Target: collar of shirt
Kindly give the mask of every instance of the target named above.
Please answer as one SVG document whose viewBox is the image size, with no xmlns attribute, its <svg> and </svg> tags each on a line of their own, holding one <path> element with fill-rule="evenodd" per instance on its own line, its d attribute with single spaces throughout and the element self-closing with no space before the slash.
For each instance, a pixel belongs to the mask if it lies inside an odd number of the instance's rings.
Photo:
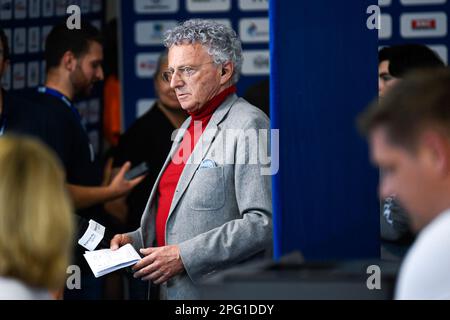
<svg viewBox="0 0 450 320">
<path fill-rule="evenodd" d="M 236 85 L 235 87 L 234 85 L 227 88 L 223 91 L 214 97 L 204 105 L 201 109 L 191 113 L 189 113 L 194 121 L 199 121 L 203 119 L 210 118 L 214 112 L 222 103 L 229 95 L 236 92 Z"/>
</svg>

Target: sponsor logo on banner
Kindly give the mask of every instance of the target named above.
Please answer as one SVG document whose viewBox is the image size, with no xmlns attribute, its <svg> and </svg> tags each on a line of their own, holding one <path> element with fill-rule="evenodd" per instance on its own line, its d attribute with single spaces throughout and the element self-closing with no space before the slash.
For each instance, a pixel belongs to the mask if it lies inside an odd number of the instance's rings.
<svg viewBox="0 0 450 320">
<path fill-rule="evenodd" d="M 448 65 L 448 49 L 446 45 L 428 45 L 428 47 L 437 53 L 439 57 L 443 60 L 446 65 Z"/>
<path fill-rule="evenodd" d="M 1 82 L 1 86 L 6 90 L 9 90 L 11 87 L 11 67 L 9 66 L 7 66 L 5 72 L 4 71 L 3 77 L 0 82 Z"/>
<path fill-rule="evenodd" d="M 447 15 L 443 12 L 428 12 L 426 13 L 409 13 L 401 15 L 401 33 L 402 37 L 406 38 L 427 37 L 442 37 L 447 35 Z"/>
<path fill-rule="evenodd" d="M 239 23 L 239 32 L 242 42 L 247 43 L 264 43 L 269 41 L 269 22 L 268 18 L 252 18 L 248 19 L 241 19 Z"/>
<path fill-rule="evenodd" d="M 14 30 L 14 34 L 13 39 L 14 37 L 13 44 L 13 48 L 14 46 L 13 52 L 16 54 L 24 54 L 26 51 L 26 29 L 24 28 L 18 28 Z"/>
<path fill-rule="evenodd" d="M 192 12 L 218 12 L 229 11 L 231 8 L 231 0 L 187 0 L 186 5 L 187 11 Z"/>
<path fill-rule="evenodd" d="M 40 30 L 39 27 L 32 27 L 28 29 L 28 51 L 31 53 L 35 53 L 39 52 L 40 46 L 41 41 L 39 33 Z"/>
<path fill-rule="evenodd" d="M 14 11 L 14 18 L 17 19 L 22 19 L 26 18 L 27 12 L 27 0 L 15 0 Z"/>
<path fill-rule="evenodd" d="M 13 69 L 12 73 L 13 79 L 13 89 L 21 89 L 25 88 L 25 63 L 18 63 L 13 65 Z"/>
<path fill-rule="evenodd" d="M 393 0 L 378 0 L 378 5 L 381 6 L 390 6 L 392 1 Z"/>
<path fill-rule="evenodd" d="M 136 118 L 139 118 L 151 109 L 156 101 L 156 99 L 140 99 L 142 100 L 138 100 L 136 104 Z"/>
<path fill-rule="evenodd" d="M 152 78 L 157 68 L 157 62 L 159 57 L 159 53 L 144 53 L 142 54 L 138 54 L 136 57 L 136 73 L 137 77 L 142 78 Z"/>
<path fill-rule="evenodd" d="M 134 0 L 134 8 L 136 13 L 141 14 L 166 13 L 176 13 L 179 9 L 179 0 Z"/>
<path fill-rule="evenodd" d="M 388 39 L 392 37 L 392 17 L 388 14 L 381 14 L 380 17 L 380 28 L 378 31 L 378 35 L 379 39 Z"/>
<path fill-rule="evenodd" d="M 92 12 L 95 12 L 96 13 L 101 11 L 102 9 L 102 0 L 92 0 Z"/>
<path fill-rule="evenodd" d="M 66 4 L 66 0 L 55 0 L 55 8 L 56 16 L 62 16 L 66 15 L 67 6 Z"/>
<path fill-rule="evenodd" d="M 242 75 L 269 75 L 270 71 L 270 67 L 269 62 L 270 61 L 269 54 L 269 50 L 247 50 L 243 52 L 243 57 L 244 59 L 242 67 Z"/>
<path fill-rule="evenodd" d="M 238 5 L 240 10 L 245 11 L 267 11 L 269 7 L 269 0 L 239 0 L 239 1 Z"/>
<path fill-rule="evenodd" d="M 41 1 L 39 0 L 30 0 L 29 3 L 29 17 L 32 18 L 39 18 L 40 16 L 40 5 Z"/>
<path fill-rule="evenodd" d="M 8 20 L 12 18 L 12 11 L 13 5 L 12 0 L 0 0 L 0 20 Z"/>
<path fill-rule="evenodd" d="M 447 0 L 400 0 L 401 4 L 406 5 L 430 5 L 443 4 L 447 2 Z"/>
<path fill-rule="evenodd" d="M 29 63 L 28 62 L 27 83 L 29 88 L 34 88 L 38 86 L 39 84 L 39 63 L 38 61 L 34 61 Z"/>
<path fill-rule="evenodd" d="M 164 21 L 159 21 L 137 22 L 135 25 L 135 41 L 137 45 L 162 45 L 162 41 L 164 32 L 176 26 L 177 26 L 177 21 L 173 20 L 162 20 Z"/>
<path fill-rule="evenodd" d="M 54 0 L 43 0 L 43 9 L 42 13 L 43 17 L 52 17 L 54 13 Z"/>
</svg>

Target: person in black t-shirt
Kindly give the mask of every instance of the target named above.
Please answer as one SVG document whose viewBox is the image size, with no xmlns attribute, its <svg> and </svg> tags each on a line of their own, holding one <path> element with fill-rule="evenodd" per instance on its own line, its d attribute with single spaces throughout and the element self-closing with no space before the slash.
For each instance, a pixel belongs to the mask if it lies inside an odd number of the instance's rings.
<svg viewBox="0 0 450 320">
<path fill-rule="evenodd" d="M 53 28 L 46 41 L 46 48 L 45 53 L 47 77 L 45 87 L 40 88 L 39 93 L 32 99 L 43 105 L 52 106 L 51 114 L 46 115 L 50 134 L 48 144 L 57 151 L 65 167 L 67 175 L 68 189 L 77 209 L 87 208 L 93 205 L 122 196 L 130 191 L 130 190 L 143 179 L 141 177 L 128 182 L 124 177 L 125 172 L 129 169 L 131 163 L 126 163 L 108 186 L 98 186 L 101 181 L 90 172 L 93 161 L 93 152 L 86 133 L 81 123 L 79 114 L 71 102 L 77 97 L 89 95 L 95 83 L 103 79 L 103 72 L 102 68 L 103 52 L 100 35 L 97 29 L 88 24 L 83 24 L 81 29 L 68 30 L 64 23 Z"/>
</svg>

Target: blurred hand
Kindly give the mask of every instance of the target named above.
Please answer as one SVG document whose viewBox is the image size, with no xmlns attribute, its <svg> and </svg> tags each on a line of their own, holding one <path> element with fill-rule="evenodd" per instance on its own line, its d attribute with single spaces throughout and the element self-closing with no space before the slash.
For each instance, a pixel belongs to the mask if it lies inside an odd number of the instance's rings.
<svg viewBox="0 0 450 320">
<path fill-rule="evenodd" d="M 111 157 L 109 157 L 106 162 L 105 166 L 103 170 L 103 179 L 102 184 L 103 186 L 107 186 L 110 182 L 113 175 L 113 158 Z"/>
<path fill-rule="evenodd" d="M 110 243 L 110 249 L 112 250 L 116 250 L 120 247 L 129 243 L 132 243 L 132 241 L 130 237 L 125 234 L 118 234 L 114 236 Z"/>
<path fill-rule="evenodd" d="M 184 270 L 184 266 L 180 256 L 180 251 L 178 245 L 168 245 L 170 246 L 158 247 L 151 247 L 139 250 L 141 254 L 146 256 L 132 267 L 135 272 L 133 277 L 148 281 L 150 280 L 156 284 L 162 284 L 176 275 L 182 273 Z"/>
<path fill-rule="evenodd" d="M 118 196 L 116 197 L 124 196 L 127 194 L 138 184 L 145 178 L 145 175 L 136 178 L 128 181 L 125 177 L 125 173 L 129 170 L 131 166 L 131 162 L 126 162 L 120 169 L 118 173 L 114 177 L 111 182 L 109 186 L 114 195 Z"/>
</svg>

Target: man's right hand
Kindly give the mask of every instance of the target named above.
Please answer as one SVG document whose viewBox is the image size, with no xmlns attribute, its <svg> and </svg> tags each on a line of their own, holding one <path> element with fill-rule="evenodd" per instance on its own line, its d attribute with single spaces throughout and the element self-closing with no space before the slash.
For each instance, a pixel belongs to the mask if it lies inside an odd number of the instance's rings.
<svg viewBox="0 0 450 320">
<path fill-rule="evenodd" d="M 120 247 L 124 245 L 132 242 L 131 238 L 128 235 L 124 234 L 118 234 L 114 236 L 110 243 L 110 249 L 112 250 L 116 250 Z"/>
</svg>

